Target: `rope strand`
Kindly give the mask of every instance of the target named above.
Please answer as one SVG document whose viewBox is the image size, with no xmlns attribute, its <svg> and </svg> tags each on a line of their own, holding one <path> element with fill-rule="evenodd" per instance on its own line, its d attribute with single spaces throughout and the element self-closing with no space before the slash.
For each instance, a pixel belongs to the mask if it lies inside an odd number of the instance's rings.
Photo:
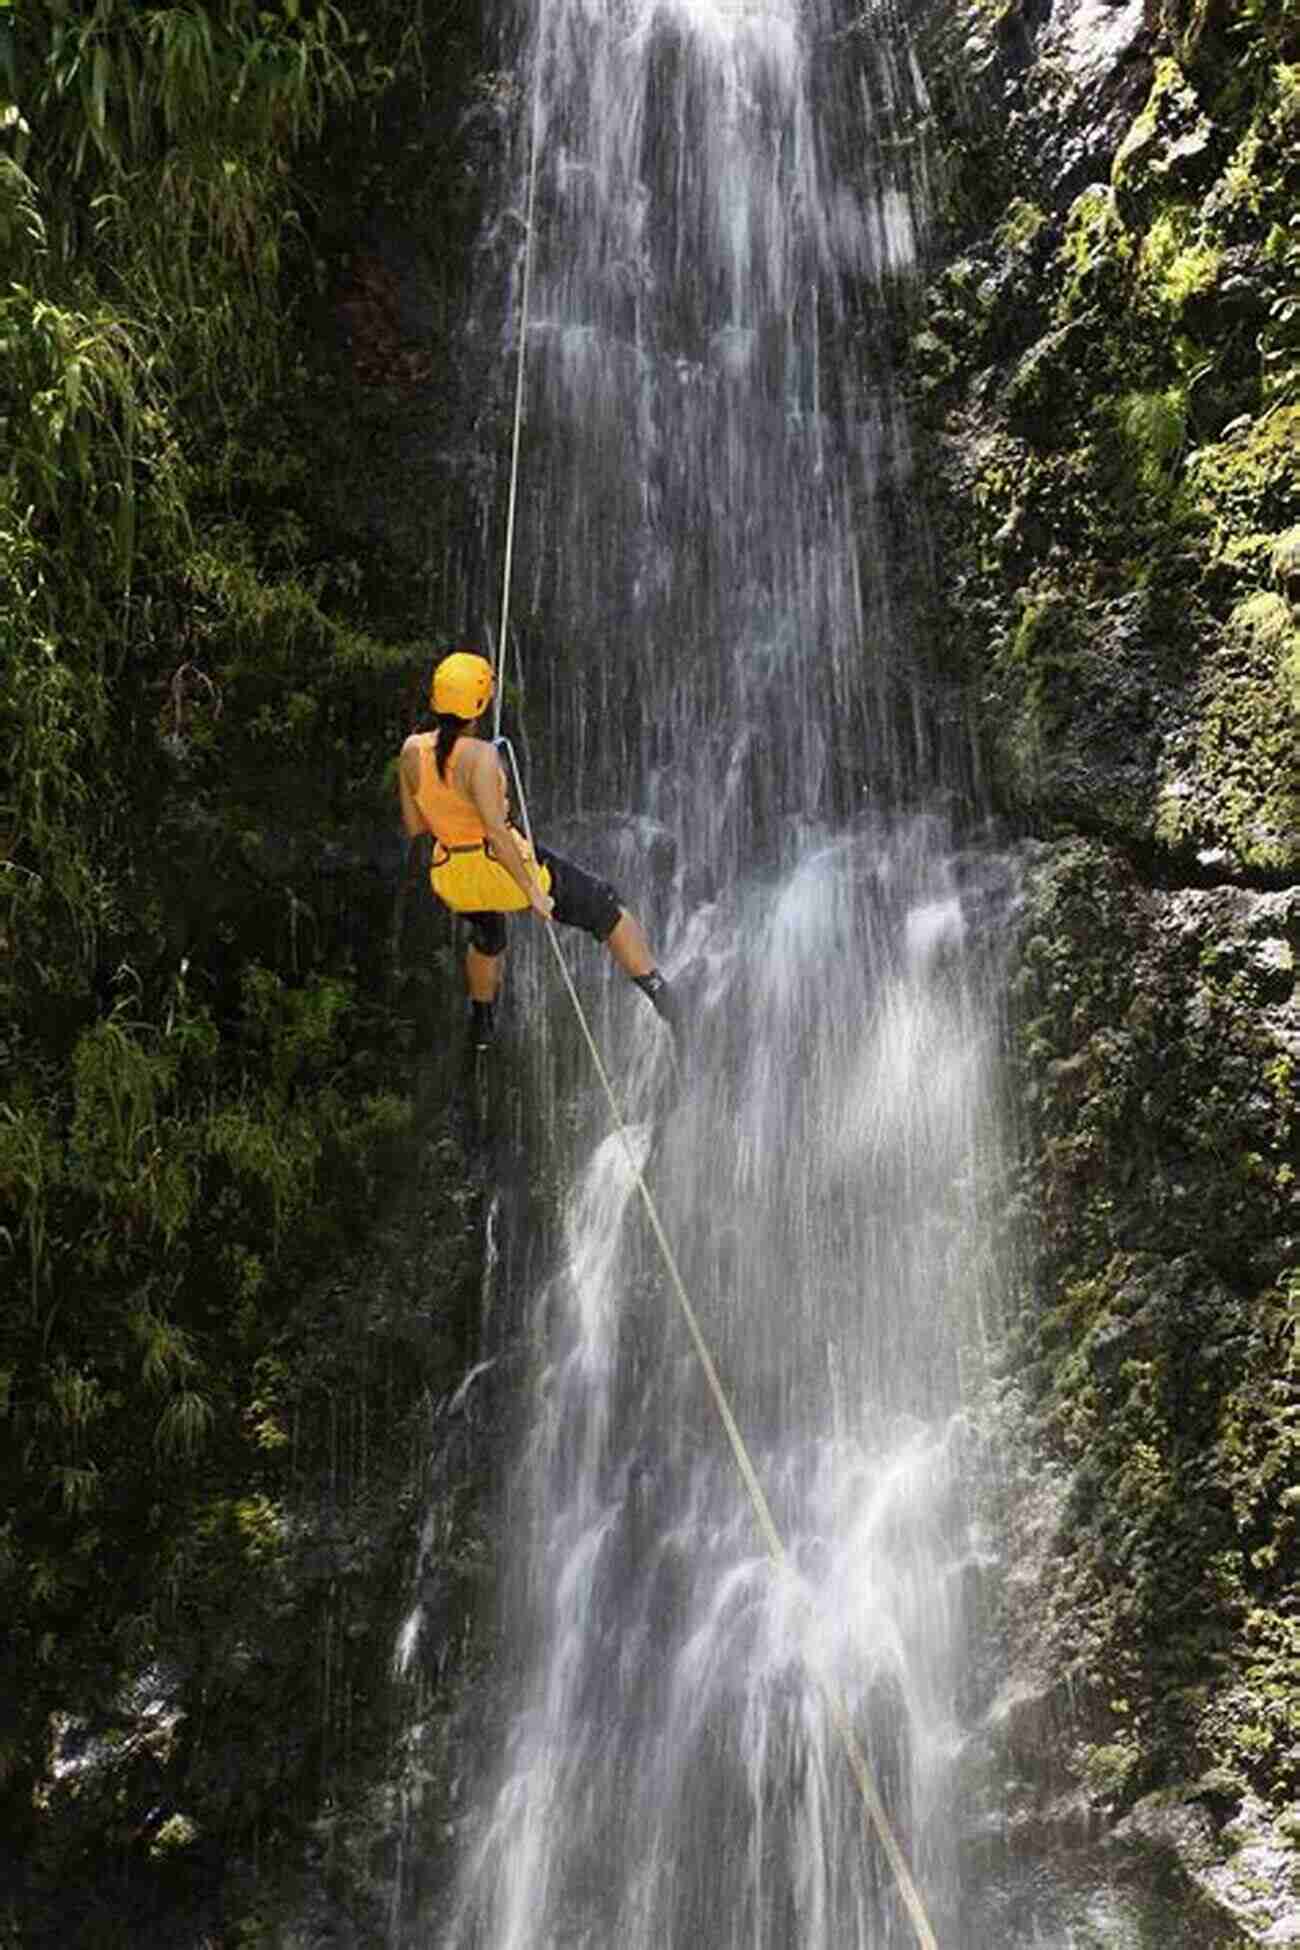
<svg viewBox="0 0 1300 1950">
<path fill-rule="evenodd" d="M 540 91 L 534 90 L 529 176 L 525 226 L 524 271 L 515 391 L 506 534 L 505 539 L 498 657 L 494 659 L 495 699 L 493 734 L 499 738 L 504 696 L 505 659 L 508 649 L 509 608 L 523 410 L 527 334 L 529 318 L 535 202 L 539 144 Z"/>
</svg>

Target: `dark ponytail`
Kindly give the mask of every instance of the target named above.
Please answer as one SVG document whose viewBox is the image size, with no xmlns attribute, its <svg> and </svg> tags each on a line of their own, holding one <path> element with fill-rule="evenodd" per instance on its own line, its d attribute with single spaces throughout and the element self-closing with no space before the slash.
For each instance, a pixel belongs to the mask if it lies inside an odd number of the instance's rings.
<svg viewBox="0 0 1300 1950">
<path fill-rule="evenodd" d="M 437 713 L 436 717 L 435 760 L 439 778 L 446 782 L 447 769 L 456 738 L 464 733 L 474 721 L 448 713 Z"/>
</svg>

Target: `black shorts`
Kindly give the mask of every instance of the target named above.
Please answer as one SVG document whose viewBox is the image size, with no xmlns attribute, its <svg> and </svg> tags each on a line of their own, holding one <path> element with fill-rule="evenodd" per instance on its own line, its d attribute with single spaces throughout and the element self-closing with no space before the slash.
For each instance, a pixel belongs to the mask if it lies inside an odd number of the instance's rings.
<svg viewBox="0 0 1300 1950">
<path fill-rule="evenodd" d="M 610 884 L 590 874 L 575 863 L 539 844 L 534 850 L 538 863 L 551 869 L 551 893 L 554 903 L 553 918 L 560 924 L 582 929 L 603 944 L 617 924 L 622 911 L 621 897 Z M 492 956 L 502 953 L 506 946 L 506 915 L 493 911 L 465 913 L 470 926 L 472 944 L 481 954 Z"/>
</svg>

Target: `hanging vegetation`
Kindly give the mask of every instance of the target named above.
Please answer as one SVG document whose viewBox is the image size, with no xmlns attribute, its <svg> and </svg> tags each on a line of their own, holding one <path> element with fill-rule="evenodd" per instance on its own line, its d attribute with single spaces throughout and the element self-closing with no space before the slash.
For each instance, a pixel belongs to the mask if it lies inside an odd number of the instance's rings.
<svg viewBox="0 0 1300 1950">
<path fill-rule="evenodd" d="M 0 1269 L 7 1301 L 0 1313 L 0 1824 L 19 1847 L 0 1928 L 60 1913 L 95 1944 L 171 1890 L 214 1891 L 242 1851 L 268 1850 L 312 1812 L 325 1777 L 386 1736 L 382 1714 L 362 1715 L 394 1561 L 409 1514 L 368 1428 L 399 1421 L 464 1355 L 459 1258 L 474 1203 L 453 1137 L 419 1151 L 408 1068 L 413 1024 L 393 1003 L 388 954 L 396 846 L 385 769 L 431 620 L 423 590 L 389 602 L 400 628 L 390 644 L 360 626 L 356 563 L 332 563 L 297 422 L 314 386 L 293 338 L 294 309 L 314 297 L 313 212 L 305 181 L 328 125 L 363 155 L 380 103 L 424 98 L 428 25 L 421 6 L 234 0 L 50 0 L 38 9 L 0 0 Z M 380 1220 L 412 1199 L 428 1201 L 448 1271 L 446 1311 L 416 1329 Z M 111 1871 L 101 1897 L 66 1882 L 67 1850 L 87 1849 Z M 302 1494 L 323 1471 L 333 1490 L 328 1534 L 303 1516 Z M 366 1255 L 358 1298 L 341 1270 Z"/>
</svg>

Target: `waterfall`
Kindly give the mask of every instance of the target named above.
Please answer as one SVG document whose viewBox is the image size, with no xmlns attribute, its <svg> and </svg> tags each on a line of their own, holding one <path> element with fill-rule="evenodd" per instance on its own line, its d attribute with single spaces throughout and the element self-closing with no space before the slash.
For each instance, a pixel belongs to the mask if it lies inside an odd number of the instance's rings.
<svg viewBox="0 0 1300 1950">
<path fill-rule="evenodd" d="M 963 1403 L 999 1292 L 987 1190 L 998 1163 L 996 906 L 1007 890 L 1004 863 L 957 838 L 952 808 L 969 807 L 966 752 L 919 636 L 930 567 L 905 414 L 890 380 L 887 325 L 925 223 L 924 92 L 899 16 L 885 4 L 843 20 L 819 0 L 535 0 L 519 65 L 520 131 L 537 135 L 537 194 L 514 606 L 534 817 L 544 838 L 608 875 L 645 921 L 693 1024 L 684 1082 L 675 1081 L 662 1026 L 589 942 L 563 939 L 627 1112 L 627 1141 L 612 1131 L 548 955 L 516 922 L 510 975 L 511 1061 L 525 1071 L 536 1132 L 512 1167 L 566 1187 L 557 1237 L 503 1239 L 498 1291 L 527 1291 L 528 1423 L 504 1520 L 498 1746 L 483 1758 L 452 1915 L 426 1919 L 426 1937 L 453 1950 L 856 1950 L 915 1941 L 828 1710 L 824 1676 L 840 1695 L 943 1942 L 957 1942 L 960 1887 L 953 1818 L 970 1629 L 965 1596 L 983 1551 L 970 1492 L 976 1457 Z M 788 1574 L 771 1564 L 637 1199 L 633 1165 L 644 1170 L 791 1561 Z"/>
</svg>

